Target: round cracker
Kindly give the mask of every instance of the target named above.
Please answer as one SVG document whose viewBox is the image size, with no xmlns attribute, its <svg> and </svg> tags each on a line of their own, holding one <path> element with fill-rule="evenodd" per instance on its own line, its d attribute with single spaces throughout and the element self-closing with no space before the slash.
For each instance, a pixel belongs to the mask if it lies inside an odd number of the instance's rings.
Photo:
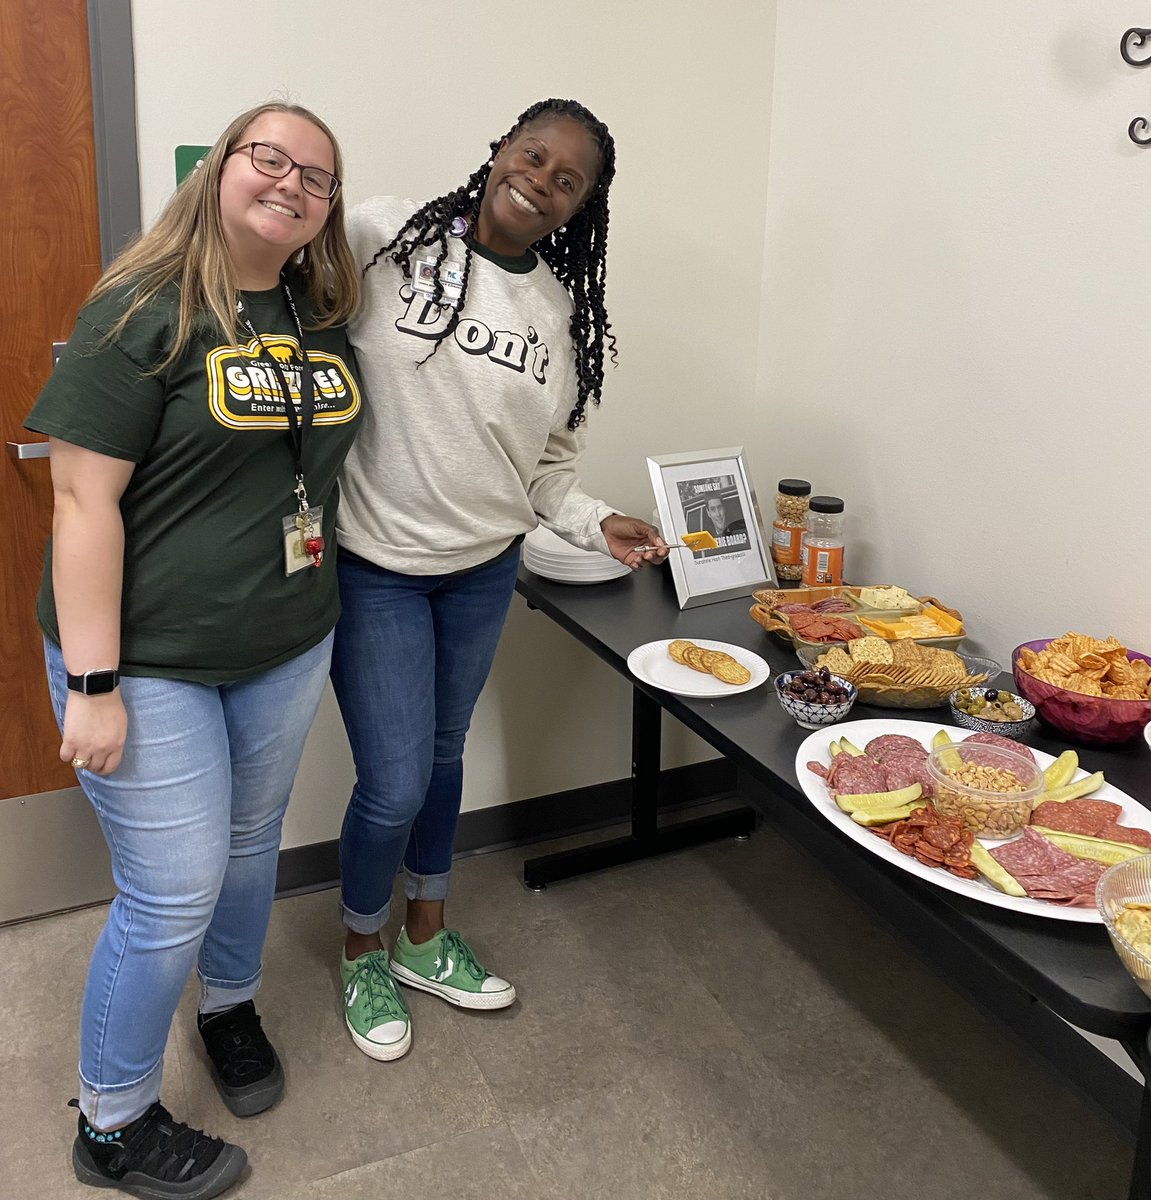
<svg viewBox="0 0 1151 1200">
<path fill-rule="evenodd" d="M 736 686 L 748 683 L 752 677 L 751 672 L 745 667 L 733 659 L 729 661 L 719 662 L 712 667 L 711 673 L 723 682 Z"/>
<path fill-rule="evenodd" d="M 683 655 L 684 651 L 694 644 L 688 640 L 682 639 L 677 639 L 670 642 L 668 649 L 668 653 L 671 658 L 681 664 L 685 662 Z"/>
</svg>

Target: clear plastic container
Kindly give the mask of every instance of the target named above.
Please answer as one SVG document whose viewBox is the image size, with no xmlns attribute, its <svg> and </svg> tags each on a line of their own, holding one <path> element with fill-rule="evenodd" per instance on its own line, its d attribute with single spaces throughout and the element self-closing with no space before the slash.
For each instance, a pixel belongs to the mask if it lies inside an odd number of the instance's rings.
<svg viewBox="0 0 1151 1200">
<path fill-rule="evenodd" d="M 842 585 L 844 552 L 843 521 L 844 503 L 842 499 L 832 496 L 813 496 L 810 500 L 802 546 L 802 580 L 808 586 L 830 585 L 835 586 Z"/>
<path fill-rule="evenodd" d="M 1096 891 L 1096 902 L 1115 950 L 1136 983 L 1145 994 L 1151 997 L 1151 945 L 1137 923 L 1129 925 L 1125 913 L 1129 908 L 1143 908 L 1151 904 L 1151 854 L 1145 854 L 1110 867 L 1100 876 Z"/>
<path fill-rule="evenodd" d="M 778 579 L 797 581 L 803 577 L 802 552 L 802 541 L 805 533 L 811 486 L 808 481 L 799 479 L 781 479 L 778 484 L 775 503 L 776 515 L 773 523 L 771 551 Z"/>
<path fill-rule="evenodd" d="M 979 836 L 994 839 L 1013 837 L 1028 823 L 1034 802 L 1044 787 L 1044 774 L 1021 746 L 1019 753 L 993 744 L 961 742 L 939 746 L 927 758 L 927 772 L 934 785 L 933 807 L 942 815 L 959 818 L 965 828 Z"/>
</svg>

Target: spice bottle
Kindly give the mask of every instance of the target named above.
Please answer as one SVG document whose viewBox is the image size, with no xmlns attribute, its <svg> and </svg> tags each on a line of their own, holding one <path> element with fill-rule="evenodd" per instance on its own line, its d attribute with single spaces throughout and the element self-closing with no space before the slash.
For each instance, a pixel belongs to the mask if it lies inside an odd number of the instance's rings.
<svg viewBox="0 0 1151 1200">
<path fill-rule="evenodd" d="M 808 481 L 799 479 L 783 479 L 778 482 L 775 503 L 776 516 L 773 523 L 771 552 L 778 578 L 785 580 L 798 580 L 802 578 L 802 539 L 805 531 L 811 485 Z"/>
<path fill-rule="evenodd" d="M 842 585 L 844 552 L 843 523 L 844 501 L 834 496 L 814 496 L 810 499 L 802 545 L 802 576 L 804 584 L 809 586 Z"/>
</svg>

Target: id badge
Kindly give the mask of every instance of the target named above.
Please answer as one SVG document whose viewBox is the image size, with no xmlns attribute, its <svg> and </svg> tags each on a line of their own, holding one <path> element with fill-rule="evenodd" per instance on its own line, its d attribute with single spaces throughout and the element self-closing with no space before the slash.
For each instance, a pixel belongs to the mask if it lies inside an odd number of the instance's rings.
<svg viewBox="0 0 1151 1200">
<path fill-rule="evenodd" d="M 463 286 L 463 264 L 457 261 L 446 260 L 440 267 L 443 289 L 442 301 L 453 306 L 458 306 Z M 433 293 L 435 284 L 435 259 L 431 257 L 417 260 L 413 274 L 412 286 L 414 290 L 430 297 Z"/>
<path fill-rule="evenodd" d="M 323 505 L 285 516 L 282 521 L 286 577 L 310 567 L 317 567 L 322 564 L 325 546 L 322 523 L 323 515 Z"/>
</svg>

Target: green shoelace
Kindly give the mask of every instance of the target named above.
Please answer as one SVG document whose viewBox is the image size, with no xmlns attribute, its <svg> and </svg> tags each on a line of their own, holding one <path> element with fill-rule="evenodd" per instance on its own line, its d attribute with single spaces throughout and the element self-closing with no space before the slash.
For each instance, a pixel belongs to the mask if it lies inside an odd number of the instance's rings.
<svg viewBox="0 0 1151 1200">
<path fill-rule="evenodd" d="M 457 931 L 445 929 L 443 934 L 441 956 L 445 961 L 448 956 L 454 957 L 458 969 L 465 971 L 475 982 L 482 982 L 489 973 L 479 964 L 470 948 Z"/>
<path fill-rule="evenodd" d="M 345 990 L 346 997 L 357 984 L 361 989 L 361 994 L 366 996 L 372 1027 L 383 1023 L 384 1019 L 405 1020 L 409 1015 L 406 1004 L 396 988 L 388 967 L 386 958 L 381 954 L 368 954 L 361 959 Z"/>
</svg>

